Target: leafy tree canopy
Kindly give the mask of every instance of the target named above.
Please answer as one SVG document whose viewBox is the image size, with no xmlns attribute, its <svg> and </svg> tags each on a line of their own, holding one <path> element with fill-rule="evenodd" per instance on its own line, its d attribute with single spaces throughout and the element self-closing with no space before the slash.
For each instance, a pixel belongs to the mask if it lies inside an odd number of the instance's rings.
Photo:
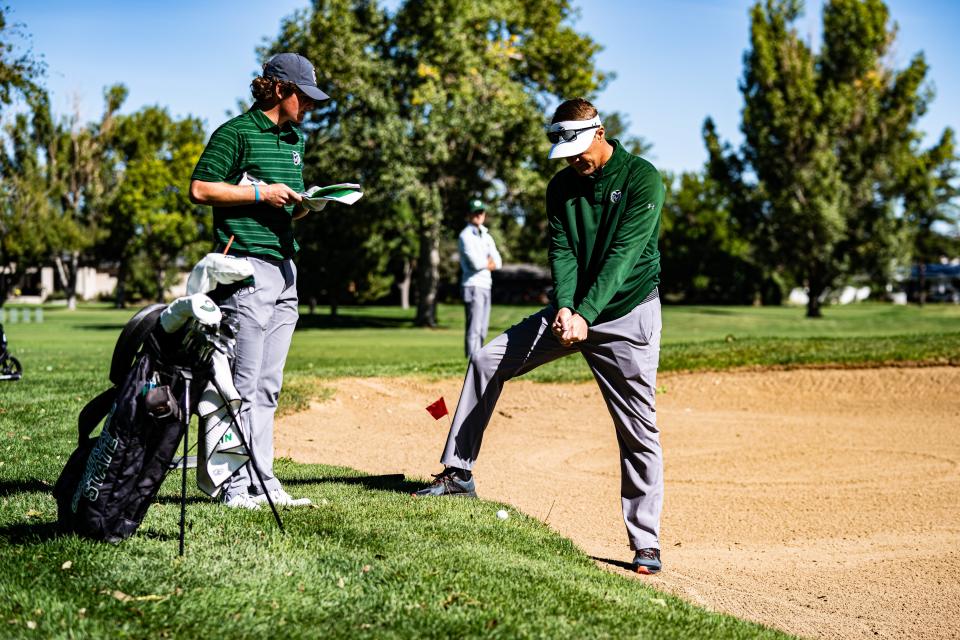
<svg viewBox="0 0 960 640">
<path fill-rule="evenodd" d="M 722 142 L 711 119 L 704 124 L 704 138 L 710 157 L 709 174 L 725 188 L 734 215 L 768 268 L 792 283 L 805 284 L 809 290 L 808 317 L 820 316 L 820 296 L 842 276 L 865 274 L 877 281 L 886 281 L 894 267 L 909 254 L 909 220 L 900 214 L 907 192 L 904 175 L 917 175 L 916 162 L 923 162 L 917 121 L 934 95 L 926 80 L 928 67 L 921 52 L 902 71 L 890 67 L 887 60 L 897 30 L 882 0 L 829 0 L 823 9 L 823 45 L 817 53 L 800 37 L 794 25 L 804 6 L 800 0 L 766 0 L 751 7 L 750 47 L 744 57 L 742 130 L 745 140 L 739 151 Z M 952 164 L 957 159 L 952 154 L 940 163 Z"/>
<path fill-rule="evenodd" d="M 606 81 L 592 61 L 600 46 L 570 26 L 574 16 L 568 0 L 496 0 L 465 3 L 452 0 L 407 0 L 392 14 L 372 0 L 316 0 L 311 7 L 286 19 L 276 40 L 261 52 L 264 56 L 284 50 L 299 51 L 317 64 L 319 85 L 333 97 L 310 117 L 306 179 L 317 184 L 357 180 L 367 187 L 364 199 L 347 211 L 330 209 L 300 227 L 306 254 L 314 252 L 316 275 L 323 276 L 329 296 L 352 285 L 374 292 L 386 285 L 371 281 L 391 257 L 416 263 L 419 323 L 434 325 L 440 236 L 462 226 L 468 200 L 479 196 L 494 202 L 496 211 L 522 213 L 534 234 L 543 232 L 543 194 L 546 180 L 558 167 L 546 161 L 545 112 L 564 98 L 593 95 Z"/>
</svg>

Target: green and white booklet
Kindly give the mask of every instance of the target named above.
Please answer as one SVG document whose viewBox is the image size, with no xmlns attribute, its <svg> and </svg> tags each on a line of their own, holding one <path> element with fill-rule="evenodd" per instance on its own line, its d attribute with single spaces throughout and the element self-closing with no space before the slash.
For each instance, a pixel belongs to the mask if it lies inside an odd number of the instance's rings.
<svg viewBox="0 0 960 640">
<path fill-rule="evenodd" d="M 364 195 L 360 185 L 355 183 L 341 183 L 322 187 L 312 187 L 306 191 L 299 194 L 307 201 L 333 201 L 349 205 L 351 205 L 357 201 Z"/>
<path fill-rule="evenodd" d="M 315 186 L 299 194 L 305 201 L 333 201 L 345 204 L 351 205 L 360 199 L 363 195 L 361 185 L 354 183 L 341 183 L 322 187 Z M 243 185 L 266 184 L 265 182 L 245 172 L 238 184 Z"/>
</svg>

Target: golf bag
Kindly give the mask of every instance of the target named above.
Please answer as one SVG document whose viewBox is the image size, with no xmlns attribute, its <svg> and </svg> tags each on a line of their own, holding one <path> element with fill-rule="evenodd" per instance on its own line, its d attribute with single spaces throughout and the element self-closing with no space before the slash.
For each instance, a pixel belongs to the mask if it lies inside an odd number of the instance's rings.
<svg viewBox="0 0 960 640">
<path fill-rule="evenodd" d="M 183 298 L 169 305 L 155 304 L 140 311 L 125 325 L 114 351 L 110 372 L 111 387 L 86 404 L 78 419 L 78 444 L 57 481 L 53 491 L 58 507 L 58 521 L 61 531 L 115 543 L 131 536 L 139 527 L 170 469 L 179 442 L 183 439 L 180 516 L 180 555 L 184 550 L 188 426 L 206 385 L 211 383 L 222 398 L 226 395 L 214 372 L 215 352 L 229 359 L 235 343 L 236 326 L 232 318 L 225 317 L 211 300 L 203 295 L 199 301 Z M 228 401 L 225 410 L 243 449 L 249 451 L 237 412 Z M 265 491 L 268 504 L 281 531 L 282 522 L 272 498 Z M 250 464 L 264 490 L 265 484 L 258 465 L 250 452 Z M 101 420 L 105 423 L 98 438 L 89 437 Z M 200 323 L 194 303 L 199 302 L 206 321 Z"/>
<path fill-rule="evenodd" d="M 13 381 L 21 379 L 22 375 L 22 368 L 20 362 L 8 352 L 7 339 L 1 323 L 0 325 L 0 381 L 7 380 Z"/>
<path fill-rule="evenodd" d="M 61 530 L 94 539 L 116 543 L 130 536 L 137 530 L 169 470 L 171 461 L 190 419 L 189 408 L 195 400 L 188 363 L 177 360 L 178 350 L 166 334 L 157 330 L 159 317 L 165 306 L 157 304 L 140 311 L 126 325 L 115 347 L 110 374 L 113 385 L 90 401 L 81 411 L 78 421 L 78 445 L 53 488 L 58 507 L 58 522 Z M 105 424 L 98 438 L 89 437 L 102 420 Z"/>
</svg>

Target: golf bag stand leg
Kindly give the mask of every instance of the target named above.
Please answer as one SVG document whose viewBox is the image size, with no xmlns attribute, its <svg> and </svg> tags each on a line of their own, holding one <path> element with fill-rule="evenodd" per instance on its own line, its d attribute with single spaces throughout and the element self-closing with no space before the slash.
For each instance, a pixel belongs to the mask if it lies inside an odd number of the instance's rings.
<svg viewBox="0 0 960 640">
<path fill-rule="evenodd" d="M 181 495 L 179 533 L 179 555 L 184 557 L 185 547 L 185 518 L 187 483 L 187 466 L 189 435 L 189 426 L 192 408 L 191 403 L 191 390 L 192 372 L 188 369 L 180 369 L 178 373 L 184 377 L 184 392 L 185 402 L 182 464 L 181 483 Z"/>
<path fill-rule="evenodd" d="M 255 473 L 276 521 L 279 529 L 283 534 L 284 530 L 281 518 L 270 494 L 266 487 L 260 468 L 259 463 L 256 459 L 253 450 L 249 445 L 243 432 L 238 415 L 234 410 L 230 402 L 226 402 L 225 406 L 231 418 L 232 423 L 241 443 L 248 453 L 250 459 L 250 463 Z M 215 375 L 210 377 L 221 399 L 228 397 L 224 393 Z"/>
</svg>

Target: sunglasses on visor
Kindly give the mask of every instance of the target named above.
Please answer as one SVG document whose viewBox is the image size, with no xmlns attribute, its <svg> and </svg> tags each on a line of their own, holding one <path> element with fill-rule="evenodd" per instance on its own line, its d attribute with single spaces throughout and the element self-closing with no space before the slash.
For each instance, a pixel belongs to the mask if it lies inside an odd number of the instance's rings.
<svg viewBox="0 0 960 640">
<path fill-rule="evenodd" d="M 577 139 L 579 133 L 586 131 L 598 129 L 597 125 L 576 129 L 566 129 L 560 128 L 556 130 L 551 130 L 547 132 L 547 137 L 550 143 L 555 144 L 561 141 L 570 142 Z"/>
</svg>

